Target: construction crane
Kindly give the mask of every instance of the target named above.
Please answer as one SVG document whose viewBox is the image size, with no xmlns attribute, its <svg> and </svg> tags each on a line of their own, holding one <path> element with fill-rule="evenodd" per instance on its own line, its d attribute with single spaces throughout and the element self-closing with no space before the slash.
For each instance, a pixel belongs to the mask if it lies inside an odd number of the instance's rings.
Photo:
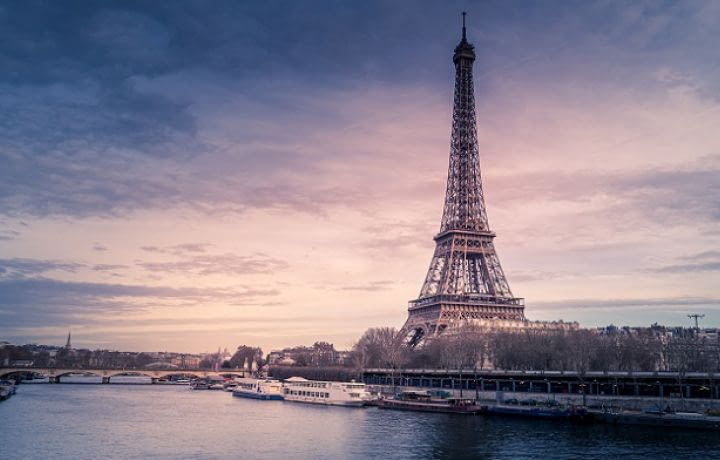
<svg viewBox="0 0 720 460">
<path fill-rule="evenodd" d="M 698 320 L 703 318 L 706 316 L 703 314 L 688 314 L 687 317 L 694 319 L 696 332 L 697 331 L 699 331 L 699 325 Z"/>
</svg>

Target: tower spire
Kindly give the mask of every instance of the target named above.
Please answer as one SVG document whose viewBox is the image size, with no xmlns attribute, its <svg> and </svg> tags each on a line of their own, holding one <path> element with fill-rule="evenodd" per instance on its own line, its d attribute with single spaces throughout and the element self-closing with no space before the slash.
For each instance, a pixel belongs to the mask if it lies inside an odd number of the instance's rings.
<svg viewBox="0 0 720 460">
<path fill-rule="evenodd" d="M 462 30 L 462 41 L 466 41 L 466 12 L 463 11 L 462 14 L 462 25 L 463 23 Z"/>
<path fill-rule="evenodd" d="M 65 347 L 67 349 L 71 349 L 71 332 L 69 329 L 67 339 Z"/>
</svg>

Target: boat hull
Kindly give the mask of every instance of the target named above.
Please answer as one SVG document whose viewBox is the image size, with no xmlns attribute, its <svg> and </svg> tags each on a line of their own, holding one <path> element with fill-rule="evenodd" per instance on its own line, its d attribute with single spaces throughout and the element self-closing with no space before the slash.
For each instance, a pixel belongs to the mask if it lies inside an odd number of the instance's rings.
<svg viewBox="0 0 720 460">
<path fill-rule="evenodd" d="M 386 409 L 423 412 L 447 413 L 466 414 L 470 415 L 483 413 L 487 411 L 487 407 L 478 405 L 453 406 L 437 403 L 431 403 L 411 401 L 391 400 L 381 400 L 376 403 L 382 409 Z"/>
<path fill-rule="evenodd" d="M 243 398 L 261 400 L 284 400 L 283 396 L 279 394 L 273 394 L 253 392 L 247 392 L 234 390 L 233 392 L 233 396 Z"/>
<path fill-rule="evenodd" d="M 297 399 L 285 398 L 285 401 L 301 403 L 331 406 L 356 407 L 362 407 L 366 405 L 366 401 L 334 401 L 310 399 Z"/>
<path fill-rule="evenodd" d="M 487 413 L 492 415 L 515 416 L 519 417 L 540 418 L 563 419 L 578 421 L 588 421 L 592 419 L 584 409 L 560 409 L 537 407 L 509 406 L 504 405 L 488 406 Z"/>
</svg>

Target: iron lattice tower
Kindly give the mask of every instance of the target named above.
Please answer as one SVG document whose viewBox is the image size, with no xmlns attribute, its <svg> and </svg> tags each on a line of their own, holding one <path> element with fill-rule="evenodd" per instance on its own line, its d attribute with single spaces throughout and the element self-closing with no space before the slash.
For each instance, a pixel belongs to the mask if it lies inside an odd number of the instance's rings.
<svg viewBox="0 0 720 460">
<path fill-rule="evenodd" d="M 465 13 L 463 13 L 462 39 L 454 50 L 455 80 L 451 143 L 446 194 L 440 232 L 434 237 L 436 248 L 418 299 L 409 302 L 409 316 L 403 328 L 413 346 L 425 338 L 436 336 L 448 328 L 468 320 L 487 319 L 525 320 L 523 299 L 513 297 L 492 242 L 496 235 L 489 228 L 482 187 L 478 152 L 473 77 L 472 70 L 475 57 L 474 46 L 466 40 Z"/>
</svg>

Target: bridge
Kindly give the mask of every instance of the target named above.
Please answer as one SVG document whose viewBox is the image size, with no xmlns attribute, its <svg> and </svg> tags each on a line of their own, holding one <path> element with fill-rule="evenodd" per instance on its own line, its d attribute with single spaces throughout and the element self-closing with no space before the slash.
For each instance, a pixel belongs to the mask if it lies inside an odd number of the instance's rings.
<svg viewBox="0 0 720 460">
<path fill-rule="evenodd" d="M 129 369 L 107 368 L 79 368 L 47 367 L 1 367 L 0 372 L 0 379 L 5 379 L 17 374 L 39 374 L 47 377 L 50 383 L 60 383 L 62 377 L 72 374 L 91 374 L 101 378 L 101 383 L 108 384 L 113 377 L 131 375 L 149 377 L 154 385 L 161 379 L 178 375 L 189 376 L 200 378 L 242 377 L 249 376 L 249 371 L 242 369 L 223 369 L 216 371 L 205 369 L 182 369 L 178 368 L 158 369 Z"/>
</svg>

